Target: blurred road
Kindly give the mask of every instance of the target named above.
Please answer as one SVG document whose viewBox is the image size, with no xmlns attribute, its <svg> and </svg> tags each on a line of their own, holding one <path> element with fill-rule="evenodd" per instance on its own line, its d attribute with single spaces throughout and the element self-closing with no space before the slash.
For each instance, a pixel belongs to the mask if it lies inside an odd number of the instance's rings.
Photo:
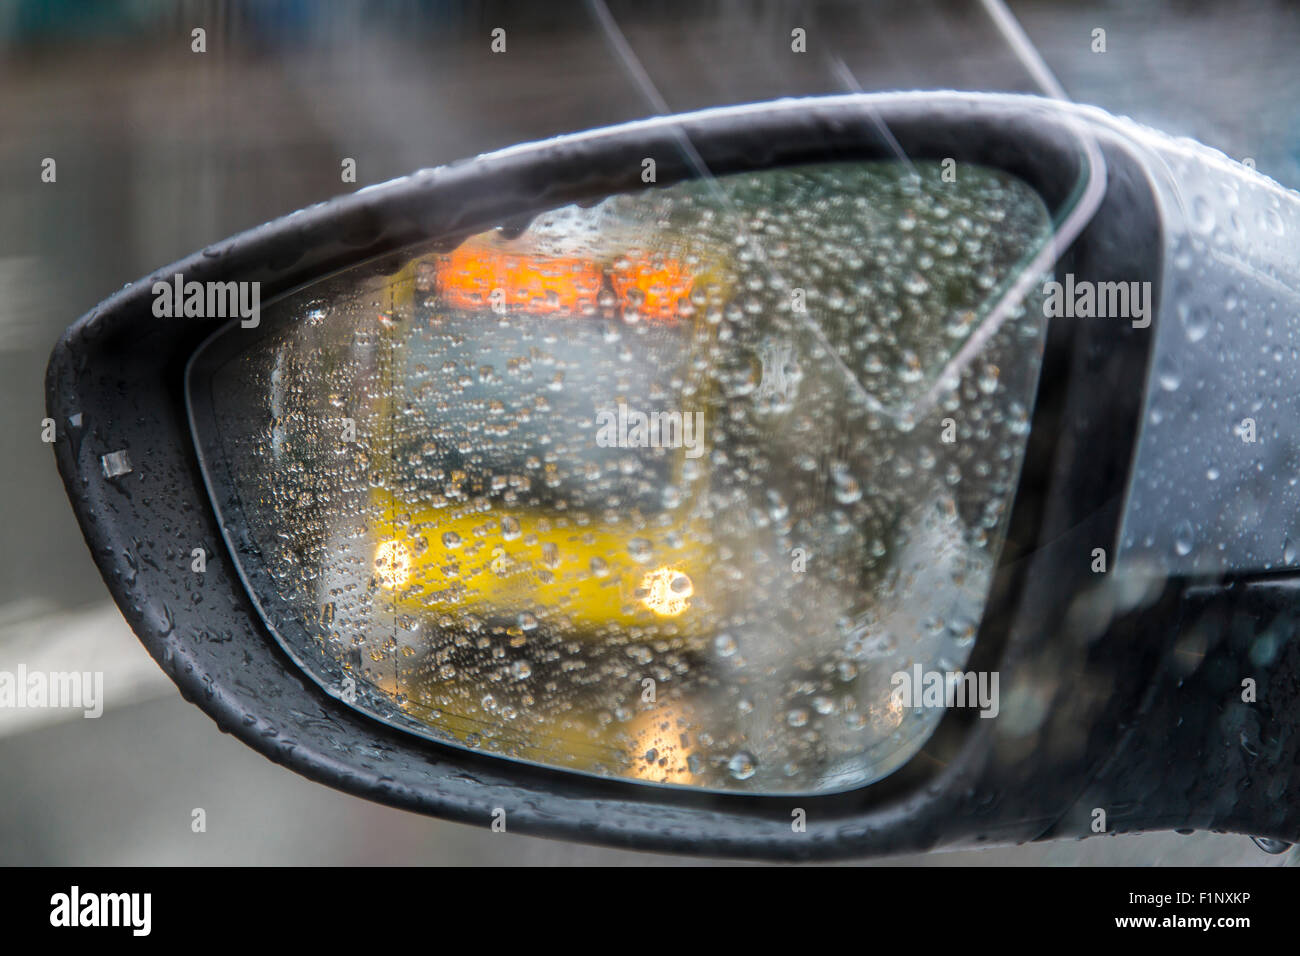
<svg viewBox="0 0 1300 956">
<path fill-rule="evenodd" d="M 206 716 L 183 701 L 122 623 L 86 551 L 41 435 L 44 364 L 63 327 L 121 285 L 215 240 L 355 187 L 338 179 L 343 157 L 357 160 L 358 187 L 509 144 L 649 115 L 655 111 L 584 5 L 401 3 L 370 14 L 352 5 L 125 2 L 118 5 L 13 1 L 0 12 L 0 457 L 3 545 L 0 555 L 0 669 L 104 670 L 107 704 L 103 719 L 49 722 L 53 712 L 0 711 L 0 863 L 596 863 L 642 865 L 680 860 L 520 837 L 420 818 L 335 793 L 281 769 L 216 730 Z M 660 5 L 614 0 L 608 8 L 670 110 L 845 90 L 843 66 L 861 89 L 937 88 L 1036 91 L 1029 75 L 977 2 L 809 3 L 762 8 L 735 0 Z M 1070 95 L 1245 157 L 1286 185 L 1300 186 L 1299 8 L 1265 0 L 1229 4 L 1153 1 L 1087 5 L 1040 1 L 1009 4 Z M 1168 834 L 904 858 L 903 863 L 1290 863 L 1296 856 L 1267 857 L 1242 837 Z M 507 29 L 507 53 L 490 53 L 489 32 Z M 790 52 L 793 26 L 807 30 L 808 53 Z M 207 29 L 207 53 L 191 53 L 190 30 Z M 190 813 L 206 809 L 208 833 L 190 833 Z M 41 161 L 57 161 L 57 182 L 41 182 Z M 1106 29 L 1106 53 L 1090 50 L 1095 28 Z"/>
</svg>

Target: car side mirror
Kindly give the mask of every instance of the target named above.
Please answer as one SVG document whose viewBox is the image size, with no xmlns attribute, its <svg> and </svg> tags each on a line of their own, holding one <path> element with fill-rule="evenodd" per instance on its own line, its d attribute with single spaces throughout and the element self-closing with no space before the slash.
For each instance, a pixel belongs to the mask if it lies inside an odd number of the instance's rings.
<svg viewBox="0 0 1300 956">
<path fill-rule="evenodd" d="M 267 757 L 345 791 L 439 816 L 483 822 L 501 810 L 516 830 L 656 848 L 778 857 L 849 856 L 982 837 L 1033 839 L 1049 818 L 1069 833 L 1080 791 L 1097 782 L 1099 740 L 1119 746 L 1159 671 L 1160 649 L 1134 646 L 1135 632 L 1174 634 L 1189 580 L 1295 566 L 1295 549 L 1263 557 L 1254 538 L 1209 548 L 1220 514 L 1148 480 L 1187 454 L 1187 434 L 1151 419 L 1206 365 L 1208 270 L 1236 269 L 1243 304 L 1271 294 L 1257 276 L 1296 269 L 1280 238 L 1300 223 L 1296 197 L 1204 150 L 1075 106 L 1004 95 L 893 94 L 789 101 L 666 117 L 509 149 L 359 191 L 256 228 L 127 286 L 68 330 L 49 362 L 48 401 L 60 474 L 107 585 L 142 641 L 190 700 Z M 1248 215 L 1264 234 L 1211 243 L 1206 224 Z M 1290 506 L 1281 485 L 1265 487 L 1252 520 L 1263 530 Z M 1300 836 L 1293 818 L 1250 830 Z"/>
</svg>

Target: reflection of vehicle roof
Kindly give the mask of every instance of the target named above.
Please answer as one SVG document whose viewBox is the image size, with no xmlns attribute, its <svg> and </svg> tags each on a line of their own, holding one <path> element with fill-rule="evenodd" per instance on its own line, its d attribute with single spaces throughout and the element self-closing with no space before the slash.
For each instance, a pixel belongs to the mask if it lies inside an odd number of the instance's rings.
<svg viewBox="0 0 1300 956">
<path fill-rule="evenodd" d="M 463 469 L 487 482 L 491 476 L 526 483 L 518 499 L 567 508 L 603 507 L 606 491 L 616 482 L 624 505 L 658 511 L 661 494 L 680 466 L 681 449 L 601 447 L 596 426 L 599 413 L 629 402 L 648 414 L 679 407 L 672 380 L 681 374 L 689 354 L 689 338 L 682 326 L 657 326 L 637 335 L 638 360 L 622 360 L 626 346 L 599 321 L 576 321 L 557 328 L 545 316 L 518 315 L 483 339 L 460 339 L 437 328 L 421 328 L 421 306 L 414 326 L 404 338 L 396 381 L 404 402 L 419 408 L 432 431 L 394 423 L 395 457 L 404 461 L 413 454 L 423 456 L 444 470 Z"/>
</svg>

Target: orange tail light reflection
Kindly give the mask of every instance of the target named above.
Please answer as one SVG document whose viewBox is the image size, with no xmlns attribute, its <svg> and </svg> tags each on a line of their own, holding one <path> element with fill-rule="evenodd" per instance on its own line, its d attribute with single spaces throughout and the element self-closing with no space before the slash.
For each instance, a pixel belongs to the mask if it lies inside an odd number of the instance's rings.
<svg viewBox="0 0 1300 956">
<path fill-rule="evenodd" d="M 573 315 L 594 314 L 606 275 L 621 311 L 647 320 L 669 322 L 676 320 L 681 302 L 691 291 L 694 277 L 677 261 L 624 260 L 607 272 L 597 263 L 579 258 L 534 256 L 503 252 L 468 242 L 449 254 L 437 258 L 436 274 L 440 296 L 448 307 L 469 310 L 500 308 L 544 315 L 568 314 Z"/>
</svg>

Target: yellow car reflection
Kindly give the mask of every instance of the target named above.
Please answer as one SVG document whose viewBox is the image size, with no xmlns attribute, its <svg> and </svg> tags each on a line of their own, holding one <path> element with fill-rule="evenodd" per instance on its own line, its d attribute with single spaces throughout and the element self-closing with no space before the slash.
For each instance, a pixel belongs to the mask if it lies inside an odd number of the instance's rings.
<svg viewBox="0 0 1300 956">
<path fill-rule="evenodd" d="M 573 630 L 584 631 L 673 620 L 678 635 L 694 634 L 713 607 L 706 584 L 712 554 L 701 542 L 704 530 L 690 525 L 660 530 L 605 525 L 582 527 L 562 518 L 523 510 L 447 519 L 436 512 L 412 512 L 384 523 L 386 527 L 412 529 L 380 542 L 375 550 L 374 571 L 377 584 L 393 595 L 399 609 L 491 615 L 500 611 L 530 615 L 560 608 Z M 534 623 L 525 617 L 525 630 Z"/>
<path fill-rule="evenodd" d="M 689 638 L 705 633 L 711 616 L 721 612 L 709 589 L 709 570 L 715 560 L 705 522 L 690 519 L 694 497 L 707 487 L 706 455 L 688 476 L 685 451 L 677 448 L 662 458 L 666 481 L 683 491 L 672 514 L 642 514 L 625 521 L 586 520 L 546 507 L 514 507 L 495 502 L 489 512 L 431 506 L 377 489 L 372 496 L 372 508 L 383 515 L 373 554 L 373 578 L 399 612 L 492 618 L 518 617 L 523 631 L 540 624 L 562 624 L 565 633 L 597 637 L 651 624 L 664 637 Z M 542 321 L 591 322 L 603 299 L 627 321 L 680 329 L 684 343 L 683 365 L 698 403 L 707 400 L 707 362 L 694 362 L 713 341 L 713 329 L 694 320 L 693 292 L 707 290 L 708 301 L 723 301 L 730 286 L 720 267 L 694 256 L 690 264 L 668 256 L 626 255 L 598 262 L 578 256 L 528 254 L 506 249 L 484 237 L 474 237 L 451 252 L 418 258 L 390 280 L 387 315 L 418 314 L 421 307 L 479 312 L 490 322 L 494 314 L 519 314 Z"/>
</svg>

